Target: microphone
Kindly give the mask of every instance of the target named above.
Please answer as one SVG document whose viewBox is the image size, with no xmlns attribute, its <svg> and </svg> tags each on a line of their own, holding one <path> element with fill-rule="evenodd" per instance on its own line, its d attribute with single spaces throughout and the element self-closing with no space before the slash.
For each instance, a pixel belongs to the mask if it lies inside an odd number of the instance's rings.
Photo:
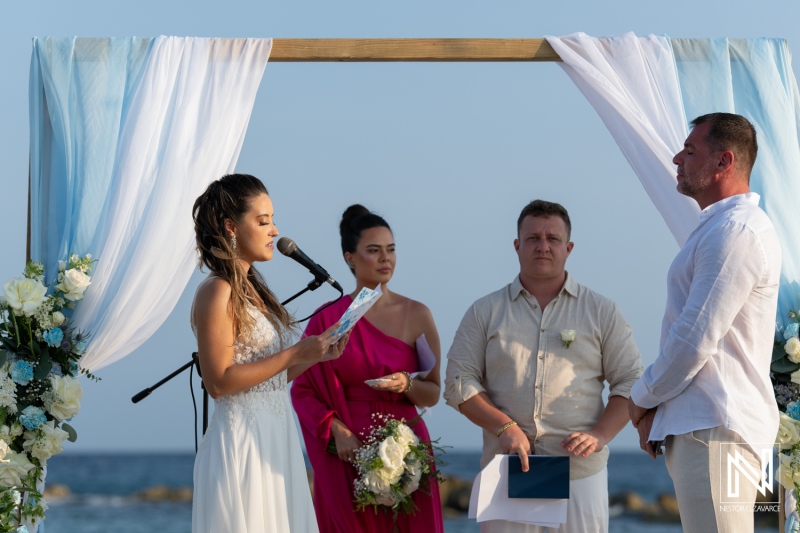
<svg viewBox="0 0 800 533">
<path fill-rule="evenodd" d="M 339 283 L 332 278 L 325 269 L 310 259 L 306 254 L 302 252 L 293 240 L 287 237 L 283 237 L 278 240 L 277 246 L 278 250 L 284 255 L 294 260 L 309 270 L 314 277 L 319 280 L 325 281 L 335 288 L 342 294 L 343 290 Z"/>
</svg>

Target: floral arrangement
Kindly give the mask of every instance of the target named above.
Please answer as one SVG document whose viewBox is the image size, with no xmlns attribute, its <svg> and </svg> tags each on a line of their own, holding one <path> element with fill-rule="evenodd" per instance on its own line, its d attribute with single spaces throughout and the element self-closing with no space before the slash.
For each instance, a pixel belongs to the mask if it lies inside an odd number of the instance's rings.
<svg viewBox="0 0 800 533">
<path fill-rule="evenodd" d="M 355 488 L 355 502 L 360 510 L 372 505 L 376 513 L 379 505 L 391 508 L 394 512 L 411 513 L 417 510 L 412 495 L 416 490 L 428 488 L 431 482 L 438 482 L 442 480 L 440 472 L 434 467 L 439 461 L 435 452 L 443 450 L 433 442 L 421 442 L 404 420 L 398 420 L 385 415 L 373 414 L 373 419 L 376 423 L 371 429 L 363 445 L 356 453 L 357 478 L 354 482 Z"/>
<path fill-rule="evenodd" d="M 67 261 L 60 261 L 56 284 L 50 291 L 44 283 L 44 266 L 36 262 L 28 262 L 22 277 L 11 279 L 3 285 L 4 294 L 0 298 L 0 533 L 28 533 L 28 524 L 36 528 L 47 507 L 40 491 L 44 481 L 44 469 L 49 458 L 63 451 L 63 440 L 75 441 L 77 432 L 66 422 L 78 413 L 83 392 L 76 374 L 83 373 L 93 379 L 97 379 L 87 372 L 79 369 L 78 362 L 86 349 L 88 335 L 69 326 L 69 316 L 89 285 L 92 259 L 89 254 L 82 257 L 72 254 Z"/>
<path fill-rule="evenodd" d="M 776 442 L 779 453 L 778 479 L 781 485 L 800 495 L 800 320 L 797 313 L 793 311 L 788 314 L 792 322 L 782 330 L 782 339 L 776 341 L 773 353 L 771 369 L 773 387 L 780 412 L 780 424 Z M 800 513 L 800 502 L 798 502 L 796 512 Z"/>
</svg>

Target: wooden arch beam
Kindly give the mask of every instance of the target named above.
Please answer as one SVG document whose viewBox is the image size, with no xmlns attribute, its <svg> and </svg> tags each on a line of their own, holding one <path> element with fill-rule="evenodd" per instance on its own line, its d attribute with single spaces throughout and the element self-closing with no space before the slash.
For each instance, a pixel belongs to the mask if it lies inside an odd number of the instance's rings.
<svg viewBox="0 0 800 533">
<path fill-rule="evenodd" d="M 552 62 L 561 61 L 559 56 L 544 38 L 516 39 L 474 39 L 470 38 L 432 39 L 420 38 L 386 39 L 292 39 L 274 38 L 269 62 Z"/>
<path fill-rule="evenodd" d="M 556 62 L 562 60 L 544 38 L 511 39 L 473 38 L 436 38 L 360 39 L 308 39 L 274 38 L 269 62 Z M 26 254 L 30 259 L 30 180 L 29 176 L 28 220 Z"/>
</svg>

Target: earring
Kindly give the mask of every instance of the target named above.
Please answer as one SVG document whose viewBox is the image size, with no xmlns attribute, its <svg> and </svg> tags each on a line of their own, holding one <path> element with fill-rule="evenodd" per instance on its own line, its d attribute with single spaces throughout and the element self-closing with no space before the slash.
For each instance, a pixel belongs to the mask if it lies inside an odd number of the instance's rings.
<svg viewBox="0 0 800 533">
<path fill-rule="evenodd" d="M 231 236 L 231 245 L 233 250 L 235 251 L 237 248 L 237 240 L 235 234 Z"/>
<path fill-rule="evenodd" d="M 354 263 L 350 262 L 347 262 L 347 264 L 352 270 L 354 267 Z"/>
</svg>

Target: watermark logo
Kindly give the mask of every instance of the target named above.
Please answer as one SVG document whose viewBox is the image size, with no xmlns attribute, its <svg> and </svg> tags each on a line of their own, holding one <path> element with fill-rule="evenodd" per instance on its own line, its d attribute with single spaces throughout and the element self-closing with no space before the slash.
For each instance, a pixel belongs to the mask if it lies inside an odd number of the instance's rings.
<svg viewBox="0 0 800 533">
<path fill-rule="evenodd" d="M 754 450 L 758 450 L 758 462 L 751 454 L 743 455 L 741 445 L 735 443 L 721 442 L 720 446 L 721 478 L 723 499 L 722 504 L 738 505 L 749 504 L 741 501 L 742 491 L 751 494 L 750 487 L 755 488 L 761 496 L 758 502 L 754 507 L 774 505 L 778 503 L 778 494 L 773 492 L 774 484 L 774 449 L 772 443 L 754 446 Z"/>
</svg>

